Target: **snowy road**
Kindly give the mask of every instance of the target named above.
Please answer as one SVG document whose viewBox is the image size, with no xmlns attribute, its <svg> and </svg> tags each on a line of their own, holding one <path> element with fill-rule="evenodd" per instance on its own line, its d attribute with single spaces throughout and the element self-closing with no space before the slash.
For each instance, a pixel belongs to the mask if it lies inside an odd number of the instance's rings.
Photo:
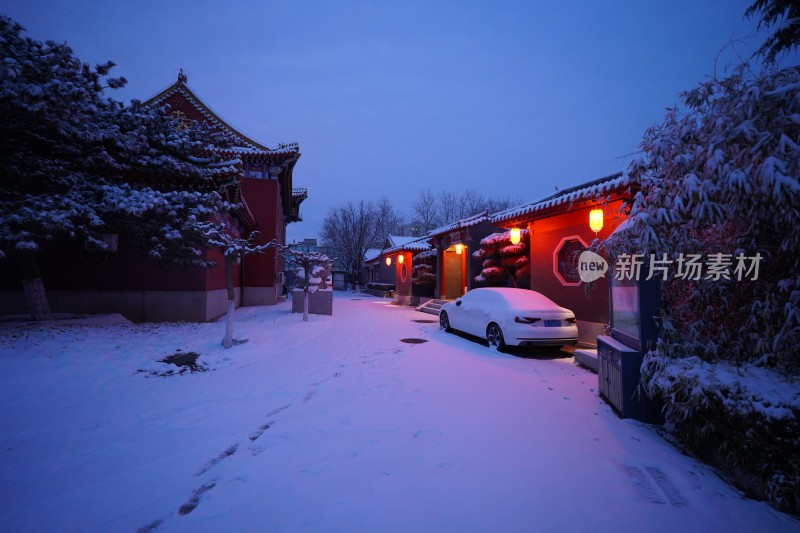
<svg viewBox="0 0 800 533">
<path fill-rule="evenodd" d="M 289 305 L 237 310 L 237 336 L 249 336 L 251 342 L 227 351 L 219 347 L 223 324 L 110 326 L 0 327 L 0 529 L 7 531 L 571 531 L 799 531 L 800 523 L 761 503 L 744 499 L 705 466 L 681 454 L 647 426 L 617 418 L 596 394 L 596 375 L 575 366 L 570 358 L 526 358 L 497 353 L 471 340 L 440 332 L 436 324 L 413 322 L 434 318 L 369 297 L 337 294 L 333 317 L 312 317 L 308 324 L 289 312 Z M 199 352 L 213 371 L 157 378 L 139 370 L 162 370 L 168 367 L 155 361 L 178 350 Z M 429 342 L 413 345 L 399 341 L 418 337 Z"/>
</svg>

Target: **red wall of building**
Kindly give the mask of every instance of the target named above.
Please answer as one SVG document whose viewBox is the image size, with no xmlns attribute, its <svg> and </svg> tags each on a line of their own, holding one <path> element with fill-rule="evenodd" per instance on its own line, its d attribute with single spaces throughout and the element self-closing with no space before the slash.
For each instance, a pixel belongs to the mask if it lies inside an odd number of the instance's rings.
<svg viewBox="0 0 800 533">
<path fill-rule="evenodd" d="M 255 242 L 259 244 L 267 243 L 275 238 L 286 240 L 283 234 L 283 211 L 280 203 L 279 184 L 278 180 L 267 180 L 247 178 L 242 178 L 242 193 L 257 222 L 255 230 L 260 233 Z M 249 287 L 270 287 L 274 286 L 277 252 L 272 248 L 261 254 L 251 254 L 243 259 L 243 285 Z"/>
<path fill-rule="evenodd" d="M 411 281 L 412 275 L 412 254 L 409 252 L 404 252 L 393 256 L 393 263 L 395 267 L 395 291 L 398 295 L 411 297 L 412 293 L 412 285 Z M 404 259 L 401 265 L 397 259 L 401 254 Z M 405 267 L 406 276 L 403 276 L 403 268 Z"/>
<path fill-rule="evenodd" d="M 559 279 L 555 272 L 553 257 L 561 241 L 566 237 L 577 235 L 589 246 L 595 238 L 606 239 L 624 218 L 618 213 L 622 202 L 616 202 L 604 207 L 604 228 L 596 235 L 589 227 L 589 212 L 594 206 L 578 208 L 563 214 L 536 221 L 531 225 L 531 288 L 547 296 L 559 305 L 572 310 L 578 320 L 601 323 L 607 323 L 609 319 L 609 291 L 607 277 L 594 282 L 591 292 L 587 293 L 585 284 L 581 283 L 576 286 L 565 286 Z"/>
<path fill-rule="evenodd" d="M 225 288 L 224 267 L 221 252 L 214 250 L 209 251 L 207 257 L 217 262 L 217 266 L 211 268 L 167 266 L 158 264 L 144 255 L 138 253 L 120 236 L 118 253 L 84 251 L 83 242 L 78 240 L 53 243 L 43 251 L 38 262 L 45 285 L 48 290 L 70 291 L 75 290 L 104 291 L 207 291 Z M 14 261 L 4 261 L 0 267 L 3 271 L 1 288 L 8 290 L 20 290 L 22 286 L 20 273 Z M 234 269 L 234 286 L 238 286 L 240 276 L 238 264 Z"/>
</svg>

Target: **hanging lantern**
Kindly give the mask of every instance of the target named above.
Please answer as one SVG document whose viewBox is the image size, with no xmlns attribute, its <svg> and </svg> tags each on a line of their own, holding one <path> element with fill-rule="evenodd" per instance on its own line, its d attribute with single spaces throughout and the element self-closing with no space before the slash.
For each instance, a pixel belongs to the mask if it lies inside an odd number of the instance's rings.
<svg viewBox="0 0 800 533">
<path fill-rule="evenodd" d="M 455 249 L 456 253 L 460 255 L 462 254 L 464 249 L 464 245 L 460 243 L 455 245 Z"/>
<path fill-rule="evenodd" d="M 509 235 L 511 243 L 514 245 L 518 244 L 521 240 L 521 229 L 516 227 L 509 229 Z"/>
<path fill-rule="evenodd" d="M 391 256 L 387 256 L 385 261 L 387 266 L 390 266 L 392 262 Z"/>
<path fill-rule="evenodd" d="M 597 234 L 603 227 L 603 209 L 594 209 L 590 211 L 590 218 L 589 223 L 591 230 Z"/>
<path fill-rule="evenodd" d="M 397 260 L 398 264 L 403 264 L 404 262 L 404 256 L 403 254 L 399 254 Z"/>
</svg>

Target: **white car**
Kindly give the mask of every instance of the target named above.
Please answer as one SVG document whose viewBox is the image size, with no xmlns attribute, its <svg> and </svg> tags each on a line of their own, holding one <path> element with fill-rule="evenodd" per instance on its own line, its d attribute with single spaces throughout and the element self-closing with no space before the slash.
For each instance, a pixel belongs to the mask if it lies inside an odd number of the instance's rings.
<svg viewBox="0 0 800 533">
<path fill-rule="evenodd" d="M 542 294 L 531 290 L 510 288 L 477 288 L 454 301 L 443 305 L 439 316 L 441 329 L 445 331 L 457 330 L 486 339 L 491 347 L 501 348 L 506 345 L 529 346 L 560 346 L 577 343 L 578 333 L 574 312 L 559 306 Z"/>
</svg>

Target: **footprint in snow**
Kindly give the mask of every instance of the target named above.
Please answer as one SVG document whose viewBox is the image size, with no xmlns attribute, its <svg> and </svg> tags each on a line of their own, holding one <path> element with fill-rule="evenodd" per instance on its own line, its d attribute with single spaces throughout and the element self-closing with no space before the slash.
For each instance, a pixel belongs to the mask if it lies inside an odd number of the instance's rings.
<svg viewBox="0 0 800 533">
<path fill-rule="evenodd" d="M 317 391 L 308 391 L 303 398 L 303 403 L 305 403 L 309 401 L 313 398 Z"/>
<path fill-rule="evenodd" d="M 186 515 L 192 512 L 199 504 L 202 495 L 215 487 L 216 482 L 212 480 L 212 482 L 205 484 L 194 490 L 190 499 L 179 508 L 178 513 L 181 515 Z"/>
<path fill-rule="evenodd" d="M 205 473 L 218 464 L 226 458 L 231 456 L 235 453 L 238 448 L 238 444 L 234 444 L 226 449 L 219 455 L 211 460 L 199 471 L 196 475 L 199 476 Z"/>
<path fill-rule="evenodd" d="M 264 434 L 263 433 L 271 427 L 272 423 L 267 423 L 263 425 L 257 430 L 250 435 L 249 438 L 250 441 L 255 441 L 260 437 Z"/>
<path fill-rule="evenodd" d="M 276 408 L 269 412 L 264 416 L 269 417 L 270 417 L 282 411 L 291 407 L 291 404 L 286 404 L 286 405 Z"/>
</svg>

